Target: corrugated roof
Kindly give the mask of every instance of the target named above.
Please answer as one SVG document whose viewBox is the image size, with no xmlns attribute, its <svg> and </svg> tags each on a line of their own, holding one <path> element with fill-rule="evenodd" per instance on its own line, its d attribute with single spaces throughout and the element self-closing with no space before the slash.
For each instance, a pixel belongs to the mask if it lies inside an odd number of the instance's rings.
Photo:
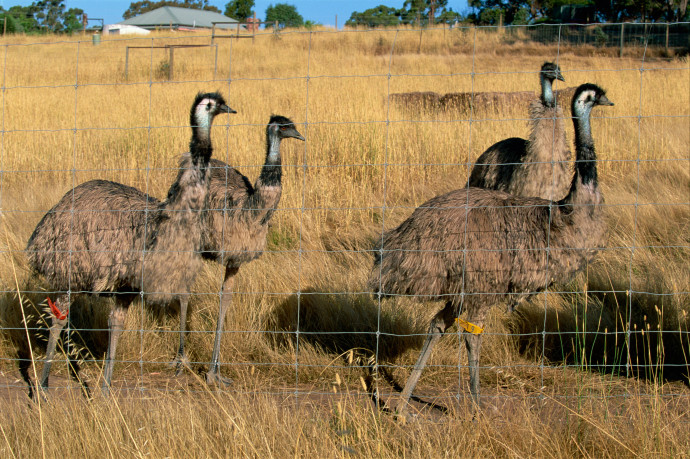
<svg viewBox="0 0 690 459">
<path fill-rule="evenodd" d="M 119 24 L 133 25 L 145 28 L 168 27 L 172 24 L 174 26 L 211 28 L 213 26 L 212 22 L 232 22 L 237 23 L 238 21 L 218 13 L 202 10 L 187 8 L 165 6 L 142 14 L 124 21 Z M 216 28 L 235 29 L 237 26 L 233 24 L 217 24 Z"/>
</svg>

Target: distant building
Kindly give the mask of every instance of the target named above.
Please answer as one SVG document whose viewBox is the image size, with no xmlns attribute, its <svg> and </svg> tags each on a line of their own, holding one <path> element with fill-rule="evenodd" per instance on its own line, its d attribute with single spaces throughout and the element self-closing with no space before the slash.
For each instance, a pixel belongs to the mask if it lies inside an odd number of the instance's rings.
<svg viewBox="0 0 690 459">
<path fill-rule="evenodd" d="M 217 24 L 215 28 L 226 29 L 232 29 L 236 30 L 239 24 L 237 20 L 228 17 L 221 14 L 210 11 L 186 8 L 165 6 L 123 21 L 118 25 L 130 25 L 150 30 L 163 29 L 174 29 L 183 30 L 187 29 L 209 28 L 213 28 L 213 22 L 228 22 L 232 24 Z"/>
<path fill-rule="evenodd" d="M 150 33 L 150 31 L 146 29 L 137 26 L 122 24 L 110 24 L 104 26 L 102 31 L 103 35 L 146 35 Z"/>
</svg>

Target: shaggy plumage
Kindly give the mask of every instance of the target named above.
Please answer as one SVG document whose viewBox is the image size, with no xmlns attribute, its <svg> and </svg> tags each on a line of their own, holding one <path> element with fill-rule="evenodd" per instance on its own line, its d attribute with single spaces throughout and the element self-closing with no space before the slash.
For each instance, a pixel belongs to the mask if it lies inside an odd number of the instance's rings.
<svg viewBox="0 0 690 459">
<path fill-rule="evenodd" d="M 432 320 L 422 352 L 404 388 L 398 410 L 403 412 L 434 345 L 461 312 L 465 312 L 467 321 L 482 328 L 490 306 L 497 303 L 507 303 L 511 308 L 556 281 L 565 281 L 588 262 L 604 244 L 605 228 L 601 210 L 602 197 L 598 189 L 595 151 L 589 123 L 590 110 L 596 105 L 613 105 L 598 86 L 587 84 L 579 87 L 572 100 L 576 137 L 576 169 L 568 195 L 560 201 L 515 196 L 504 192 L 471 187 L 458 190 L 436 197 L 418 207 L 411 216 L 396 228 L 385 233 L 377 248 L 375 261 L 368 283 L 370 289 L 383 295 L 413 295 L 423 300 L 446 301 L 446 306 Z M 478 365 L 481 335 L 464 333 L 470 368 L 470 388 L 474 402 L 479 403 Z"/>
<path fill-rule="evenodd" d="M 211 172 L 207 210 L 202 215 L 202 243 L 201 248 L 204 258 L 218 262 L 226 267 L 211 363 L 206 377 L 207 382 L 226 384 L 231 382 L 219 374 L 220 346 L 225 315 L 232 301 L 232 286 L 236 275 L 241 265 L 259 257 L 265 249 L 268 229 L 268 222 L 277 208 L 281 195 L 282 167 L 281 163 L 280 144 L 283 139 L 290 138 L 304 140 L 290 119 L 277 115 L 272 115 L 266 128 L 266 154 L 265 163 L 254 186 L 240 172 L 223 162 L 213 159 L 210 164 Z"/>
<path fill-rule="evenodd" d="M 127 309 L 139 292 L 144 292 L 148 302 L 164 304 L 179 302 L 181 323 L 180 346 L 176 360 L 178 367 L 185 362 L 184 335 L 189 290 L 202 263 L 199 253 L 201 242 L 201 210 L 205 206 L 210 172 L 208 166 L 212 152 L 210 134 L 213 118 L 220 113 L 234 113 L 218 93 L 200 94 L 195 98 L 190 115 L 192 134 L 189 158 L 184 161 L 176 179 L 168 191 L 167 199 L 160 203 L 137 189 L 111 181 L 95 180 L 84 183 L 69 191 L 40 221 L 28 242 L 27 251 L 30 264 L 35 272 L 44 276 L 57 298 L 56 306 L 64 312 L 69 310 L 70 296 L 78 293 L 113 294 L 117 302 L 109 317 L 110 342 L 105 366 L 103 392 L 109 391 L 117 344 L 124 322 Z M 40 386 L 47 390 L 50 367 L 59 335 L 67 320 L 54 314 Z"/>
<path fill-rule="evenodd" d="M 562 198 L 568 191 L 572 173 L 569 162 L 571 154 L 566 141 L 563 110 L 556 104 L 552 84 L 555 79 L 565 81 L 558 66 L 547 61 L 541 68 L 540 77 L 542 92 L 541 97 L 530 104 L 529 113 L 530 134 L 527 140 L 520 138 L 509 138 L 498 142 L 487 149 L 478 159 L 470 174 L 469 186 L 503 191 L 520 196 L 529 196 L 552 200 Z"/>
</svg>

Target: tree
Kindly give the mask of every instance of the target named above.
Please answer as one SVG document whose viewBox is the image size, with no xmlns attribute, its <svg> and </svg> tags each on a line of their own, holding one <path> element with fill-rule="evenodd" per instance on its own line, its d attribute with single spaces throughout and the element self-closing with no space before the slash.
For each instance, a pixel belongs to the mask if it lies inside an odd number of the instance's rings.
<svg viewBox="0 0 690 459">
<path fill-rule="evenodd" d="M 302 16 L 297 11 L 296 6 L 283 3 L 277 3 L 274 7 L 271 3 L 266 10 L 266 22 L 276 22 L 277 20 L 279 28 L 290 27 L 299 27 L 303 25 L 304 21 Z"/>
<path fill-rule="evenodd" d="M 16 24 L 17 32 L 32 33 L 38 32 L 39 28 L 38 21 L 34 18 L 34 14 L 37 10 L 36 6 L 32 5 L 24 7 L 16 5 L 9 8 L 8 13 L 8 24 L 11 16 Z"/>
<path fill-rule="evenodd" d="M 159 1 L 144 0 L 136 2 L 132 2 L 127 10 L 123 14 L 123 19 L 128 19 L 139 15 L 162 7 L 169 6 L 195 9 L 211 11 L 221 13 L 221 11 L 216 7 L 209 4 L 209 0 L 165 0 Z"/>
<path fill-rule="evenodd" d="M 535 18 L 531 13 L 533 7 L 528 0 L 468 0 L 468 5 L 478 10 L 477 14 L 473 17 L 476 23 L 487 25 L 498 25 L 502 17 L 503 24 L 524 24 Z M 537 10 L 536 3 L 534 9 Z"/>
<path fill-rule="evenodd" d="M 369 27 L 386 26 L 396 26 L 400 24 L 428 25 L 433 11 L 433 23 L 443 23 L 452 24 L 463 19 L 459 13 L 454 12 L 451 8 L 447 8 L 448 0 L 406 0 L 401 9 L 398 9 L 382 5 L 361 12 L 353 12 L 346 23 L 347 26 L 364 25 Z"/>
<path fill-rule="evenodd" d="M 363 25 L 368 27 L 389 26 L 395 26 L 400 24 L 400 16 L 401 14 L 399 9 L 394 8 L 383 5 L 380 5 L 376 7 L 368 9 L 362 12 L 353 12 L 350 17 L 345 23 L 346 26 L 354 26 Z"/>
<path fill-rule="evenodd" d="M 573 15 L 574 10 L 581 12 L 580 17 L 593 21 L 610 22 L 635 21 L 645 22 L 682 20 L 687 14 L 687 0 L 468 0 L 468 5 L 477 11 L 470 17 L 478 24 L 497 24 L 502 15 L 504 24 L 523 24 L 545 22 L 569 22 L 579 15 Z M 586 19 L 577 19 L 578 22 Z"/>
<path fill-rule="evenodd" d="M 77 8 L 70 8 L 63 16 L 63 24 L 65 33 L 73 33 L 83 29 L 85 25 L 83 22 L 83 18 L 84 10 Z"/>
<path fill-rule="evenodd" d="M 16 33 L 21 33 L 26 32 L 22 26 L 16 18 L 11 14 L 7 11 L 4 11 L 0 6 L 0 21 L 5 21 L 6 24 L 4 28 L 5 33 L 15 34 Z"/>
<path fill-rule="evenodd" d="M 30 5 L 25 7 L 17 6 L 12 6 L 4 15 L 7 19 L 7 31 L 14 33 L 22 32 L 27 33 L 71 33 L 83 28 L 82 20 L 83 10 L 76 8 L 72 8 L 65 13 L 64 0 L 42 0 L 34 2 Z"/>
<path fill-rule="evenodd" d="M 224 15 L 239 20 L 237 21 L 244 22 L 252 15 L 252 10 L 255 4 L 254 0 L 233 0 L 226 4 Z"/>
<path fill-rule="evenodd" d="M 40 29 L 45 32 L 51 31 L 54 32 L 62 32 L 63 26 L 61 19 L 64 11 L 65 6 L 63 0 L 43 0 L 33 3 L 38 9 L 34 15 L 38 22 Z"/>
</svg>

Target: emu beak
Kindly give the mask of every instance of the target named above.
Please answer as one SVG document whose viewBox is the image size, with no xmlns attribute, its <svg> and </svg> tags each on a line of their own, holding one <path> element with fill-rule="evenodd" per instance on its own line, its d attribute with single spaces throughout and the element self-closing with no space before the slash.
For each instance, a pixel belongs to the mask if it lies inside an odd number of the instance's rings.
<svg viewBox="0 0 690 459">
<path fill-rule="evenodd" d="M 605 95 L 603 95 L 598 98 L 598 104 L 601 105 L 610 106 L 614 106 L 614 103 L 609 100 Z"/>
<path fill-rule="evenodd" d="M 565 82 L 565 78 L 563 76 L 560 71 L 558 71 L 556 77 L 559 80 Z"/>
<path fill-rule="evenodd" d="M 295 128 L 293 133 L 291 133 L 291 137 L 295 138 L 302 141 L 305 141 L 305 139 Z"/>
<path fill-rule="evenodd" d="M 225 113 L 234 114 L 238 113 L 235 110 L 224 104 L 222 104 L 219 108 L 221 113 Z"/>
</svg>

